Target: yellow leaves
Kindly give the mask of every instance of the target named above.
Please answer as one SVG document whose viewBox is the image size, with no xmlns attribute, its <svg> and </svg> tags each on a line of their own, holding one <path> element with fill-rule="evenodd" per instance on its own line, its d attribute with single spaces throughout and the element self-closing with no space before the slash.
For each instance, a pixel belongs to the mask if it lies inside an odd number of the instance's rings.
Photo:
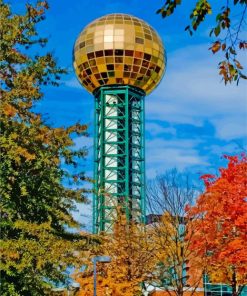
<svg viewBox="0 0 247 296">
<path fill-rule="evenodd" d="M 147 232 L 142 225 L 137 225 L 134 223 L 128 223 L 125 217 L 120 214 L 114 228 L 113 234 L 103 235 L 101 237 L 102 244 L 97 252 L 99 254 L 109 255 L 111 258 L 111 262 L 106 264 L 98 263 L 97 268 L 99 277 L 98 278 L 98 286 L 102 291 L 103 295 L 109 295 L 114 296 L 127 295 L 131 296 L 140 291 L 140 283 L 148 277 L 156 262 L 154 259 L 152 251 L 153 250 L 153 246 Z M 89 264 L 91 272 L 78 275 L 78 280 L 82 286 L 82 291 L 80 291 L 79 295 L 91 295 L 83 292 L 84 291 L 92 292 L 92 285 L 93 281 L 92 276 L 92 265 L 90 262 Z"/>
<path fill-rule="evenodd" d="M 20 162 L 22 156 L 23 157 L 26 159 L 26 161 L 30 161 L 35 159 L 35 154 L 29 153 L 27 149 L 22 147 L 17 147 L 16 152 L 15 160 L 18 162 Z"/>
<path fill-rule="evenodd" d="M 14 132 L 11 134 L 11 138 L 14 140 L 16 140 L 18 138 L 18 134 Z"/>
</svg>

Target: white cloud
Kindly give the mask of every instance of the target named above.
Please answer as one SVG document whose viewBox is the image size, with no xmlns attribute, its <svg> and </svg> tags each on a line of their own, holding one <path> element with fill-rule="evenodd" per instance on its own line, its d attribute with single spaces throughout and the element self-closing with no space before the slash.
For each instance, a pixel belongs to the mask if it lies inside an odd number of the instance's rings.
<svg viewBox="0 0 247 296">
<path fill-rule="evenodd" d="M 247 134 L 247 117 L 243 116 L 237 117 L 239 116 L 230 116 L 232 117 L 222 118 L 212 119 L 212 123 L 215 125 L 216 129 L 216 136 L 220 139 L 228 140 L 240 138 L 246 138 Z"/>
<path fill-rule="evenodd" d="M 247 102 L 246 97 L 247 89 L 244 81 L 240 81 L 239 87 L 234 84 L 225 86 L 218 74 L 217 65 L 221 58 L 213 55 L 207 50 L 208 44 L 191 46 L 180 49 L 168 55 L 168 63 L 167 72 L 157 89 L 146 99 L 146 105 L 147 119 L 155 119 L 164 120 L 173 123 L 186 123 L 201 126 L 205 120 L 209 121 L 215 126 L 217 134 L 222 138 L 227 139 L 231 139 L 239 137 L 240 133 L 238 127 L 242 126 L 243 131 L 243 122 L 247 112 Z M 229 127 L 229 122 L 228 118 L 234 118 L 234 126 Z M 223 129 L 225 132 L 218 132 Z"/>
<path fill-rule="evenodd" d="M 146 157 L 146 165 L 147 169 L 146 172 L 148 178 L 154 178 L 158 173 L 163 173 L 167 170 L 175 167 L 181 170 L 191 167 L 195 166 L 208 165 L 207 159 L 199 154 L 197 147 L 201 142 L 200 140 L 167 140 L 159 138 L 152 140 L 147 140 L 146 149 L 147 150 Z"/>
<path fill-rule="evenodd" d="M 147 122 L 145 125 L 146 130 L 153 136 L 166 133 L 167 134 L 176 135 L 176 129 L 173 127 L 163 127 L 162 125 L 152 122 Z"/>
<path fill-rule="evenodd" d="M 83 89 L 82 85 L 80 84 L 78 80 L 74 77 L 68 80 L 63 81 L 63 82 L 65 85 L 66 86 L 77 89 Z"/>
</svg>

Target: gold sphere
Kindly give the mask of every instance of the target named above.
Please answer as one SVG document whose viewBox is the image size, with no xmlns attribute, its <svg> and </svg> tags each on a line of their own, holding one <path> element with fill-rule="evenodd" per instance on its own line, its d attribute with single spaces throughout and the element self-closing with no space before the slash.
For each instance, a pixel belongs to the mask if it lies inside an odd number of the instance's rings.
<svg viewBox="0 0 247 296">
<path fill-rule="evenodd" d="M 152 27 L 142 20 L 132 16 L 124 14 L 110 14 L 97 19 L 89 24 L 80 34 L 75 42 L 74 51 L 74 59 L 73 64 L 80 83 L 90 92 L 92 92 L 99 87 L 105 85 L 114 85 L 118 84 L 131 85 L 140 88 L 147 94 L 151 92 L 159 83 L 165 71 L 166 63 L 165 50 L 161 40 L 158 34 Z"/>
</svg>

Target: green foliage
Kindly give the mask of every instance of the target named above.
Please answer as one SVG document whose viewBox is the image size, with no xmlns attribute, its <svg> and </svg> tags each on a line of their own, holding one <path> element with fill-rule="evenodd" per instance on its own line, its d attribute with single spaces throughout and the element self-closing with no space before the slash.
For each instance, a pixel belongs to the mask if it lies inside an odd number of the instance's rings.
<svg viewBox="0 0 247 296">
<path fill-rule="evenodd" d="M 217 14 L 215 22 L 215 27 L 211 30 L 209 36 L 217 38 L 209 49 L 214 54 L 219 51 L 222 51 L 224 55 L 224 60 L 218 63 L 219 73 L 226 84 L 234 81 L 238 84 L 240 79 L 247 79 L 247 76 L 243 74 L 243 67 L 240 62 L 236 58 L 238 50 L 243 50 L 247 48 L 247 44 L 246 40 L 242 40 L 238 37 L 242 29 L 247 8 L 247 0 L 235 0 L 233 1 L 225 1 L 225 5 L 221 7 L 221 11 Z M 185 31 L 188 31 L 191 36 L 194 33 L 205 20 L 208 15 L 212 14 L 213 8 L 213 1 L 202 0 L 198 0 L 192 10 L 190 17 L 189 15 L 191 24 L 185 27 Z M 173 14 L 178 5 L 182 4 L 182 0 L 166 0 L 164 4 L 157 12 L 159 14 L 164 18 Z M 230 21 L 236 16 L 231 15 L 234 6 L 237 6 L 241 12 L 236 24 Z"/>
<path fill-rule="evenodd" d="M 77 150 L 73 148 L 73 135 L 87 135 L 87 126 L 78 123 L 69 127 L 54 128 L 50 126 L 43 120 L 41 115 L 34 112 L 33 108 L 36 102 L 42 99 L 42 88 L 46 85 L 59 85 L 60 76 L 67 71 L 57 66 L 52 54 L 48 53 L 43 55 L 32 56 L 28 50 L 32 46 L 44 46 L 48 40 L 39 37 L 35 25 L 45 18 L 45 12 L 48 7 L 47 1 L 39 1 L 35 5 L 27 4 L 25 13 L 21 15 L 14 14 L 9 5 L 0 0 L 0 61 L 1 133 L 0 137 L 1 149 L 1 183 L 0 187 L 1 197 L 0 205 L 1 209 L 0 225 L 1 229 L 1 295 L 44 295 L 49 289 L 51 281 L 56 282 L 64 280 L 64 272 L 68 266 L 75 263 L 82 264 L 83 260 L 83 253 L 78 260 L 78 252 L 83 252 L 88 246 L 88 242 L 82 235 L 69 233 L 65 228 L 81 226 L 72 217 L 71 212 L 75 207 L 75 202 L 85 203 L 87 190 L 82 188 L 83 182 L 87 179 L 81 171 L 75 175 L 69 174 L 69 167 L 76 168 L 79 159 L 86 156 L 86 149 Z M 78 189 L 63 185 L 65 181 Z M 61 161 L 65 162 L 66 170 L 64 170 Z"/>
</svg>

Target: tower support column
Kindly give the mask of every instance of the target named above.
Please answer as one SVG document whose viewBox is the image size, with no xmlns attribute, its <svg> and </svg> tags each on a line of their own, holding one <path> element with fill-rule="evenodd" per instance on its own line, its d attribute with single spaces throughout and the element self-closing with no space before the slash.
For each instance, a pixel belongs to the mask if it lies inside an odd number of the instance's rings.
<svg viewBox="0 0 247 296">
<path fill-rule="evenodd" d="M 117 209 L 120 209 L 125 214 L 128 221 L 133 220 L 141 222 L 145 222 L 145 177 L 144 154 L 145 150 L 144 143 L 145 139 L 144 134 L 144 101 L 145 93 L 141 90 L 135 87 L 127 85 L 103 86 L 96 90 L 94 94 L 95 98 L 95 132 L 94 155 L 94 177 L 95 183 L 94 187 L 93 210 L 93 232 L 98 233 L 102 231 L 111 232 L 113 227 L 114 222 L 117 218 Z"/>
</svg>

